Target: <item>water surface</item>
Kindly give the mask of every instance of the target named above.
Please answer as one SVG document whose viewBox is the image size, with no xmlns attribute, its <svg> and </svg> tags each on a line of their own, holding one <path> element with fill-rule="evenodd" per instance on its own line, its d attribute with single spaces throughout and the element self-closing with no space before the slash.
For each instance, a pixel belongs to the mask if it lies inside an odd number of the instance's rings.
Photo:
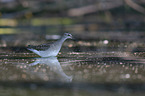
<svg viewBox="0 0 145 96">
<path fill-rule="evenodd" d="M 64 44 L 58 56 L 54 57 L 42 58 L 35 54 L 25 49 L 25 47 L 1 47 L 1 51 L 0 56 L 0 85 L 2 90 L 1 94 L 7 94 L 8 96 L 17 95 L 25 96 L 29 95 L 33 95 L 40 96 L 41 93 L 44 93 L 44 96 L 57 94 L 58 95 L 68 96 L 68 94 L 71 96 L 86 96 L 90 95 L 94 96 L 94 94 L 104 95 L 113 96 L 111 95 L 126 96 L 136 96 L 136 94 L 143 96 L 145 88 L 145 64 L 144 53 L 143 49 L 144 45 L 142 44 L 129 48 L 135 43 L 129 43 L 125 42 L 124 44 L 116 41 L 71 41 L 67 40 Z M 19 90 L 21 92 L 16 92 Z"/>
</svg>

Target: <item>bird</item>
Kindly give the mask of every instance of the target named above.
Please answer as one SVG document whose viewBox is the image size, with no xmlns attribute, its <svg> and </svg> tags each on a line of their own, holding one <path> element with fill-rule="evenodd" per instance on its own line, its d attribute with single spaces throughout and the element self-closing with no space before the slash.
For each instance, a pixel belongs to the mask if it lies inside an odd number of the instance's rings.
<svg viewBox="0 0 145 96">
<path fill-rule="evenodd" d="M 28 50 L 33 52 L 38 55 L 42 57 L 50 57 L 55 56 L 53 57 L 57 56 L 62 46 L 63 42 L 67 39 L 72 39 L 73 38 L 71 34 L 69 33 L 64 33 L 64 35 L 58 40 L 53 43 L 50 44 L 48 43 L 36 46 L 30 45 L 27 47 Z"/>
</svg>

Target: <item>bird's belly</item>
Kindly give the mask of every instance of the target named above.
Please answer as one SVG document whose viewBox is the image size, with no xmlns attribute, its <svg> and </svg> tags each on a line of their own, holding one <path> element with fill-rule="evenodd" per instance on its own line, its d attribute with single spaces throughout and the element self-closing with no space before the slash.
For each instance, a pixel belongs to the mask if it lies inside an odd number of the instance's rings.
<svg viewBox="0 0 145 96">
<path fill-rule="evenodd" d="M 56 56 L 58 53 L 58 51 L 53 51 L 55 50 L 51 51 L 41 51 L 40 54 L 41 57 L 45 57 Z"/>
</svg>

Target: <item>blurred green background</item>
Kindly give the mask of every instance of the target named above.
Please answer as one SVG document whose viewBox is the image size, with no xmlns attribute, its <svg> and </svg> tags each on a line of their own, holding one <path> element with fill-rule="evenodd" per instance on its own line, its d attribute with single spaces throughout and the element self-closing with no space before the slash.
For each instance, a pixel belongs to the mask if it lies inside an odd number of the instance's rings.
<svg viewBox="0 0 145 96">
<path fill-rule="evenodd" d="M 65 32 L 69 32 L 76 36 L 76 38 L 81 39 L 88 39 L 86 40 L 95 39 L 103 39 L 124 40 L 128 40 L 130 41 L 135 40 L 135 41 L 139 39 L 141 41 L 143 40 L 145 27 L 144 28 L 145 22 L 145 17 L 144 19 L 145 11 L 145 0 L 0 0 L 0 36 L 1 40 L 0 42 L 1 46 L 19 46 L 23 45 L 23 46 L 27 45 L 27 41 L 36 40 L 41 40 L 58 39 L 56 38 L 49 38 L 49 35 L 61 35 Z"/>
</svg>

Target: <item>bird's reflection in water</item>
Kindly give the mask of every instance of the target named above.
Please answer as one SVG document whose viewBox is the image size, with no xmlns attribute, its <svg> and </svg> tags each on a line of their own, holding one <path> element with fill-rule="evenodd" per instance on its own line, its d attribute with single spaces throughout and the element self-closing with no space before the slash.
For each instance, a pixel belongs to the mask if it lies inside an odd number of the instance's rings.
<svg viewBox="0 0 145 96">
<path fill-rule="evenodd" d="M 29 64 L 29 66 L 34 66 L 39 64 L 43 64 L 47 65 L 50 69 L 52 71 L 58 75 L 60 79 L 60 81 L 67 82 L 72 82 L 72 76 L 69 76 L 64 73 L 62 68 L 57 58 L 58 57 L 49 57 L 47 58 L 34 58 L 37 60 L 34 62 Z"/>
</svg>

